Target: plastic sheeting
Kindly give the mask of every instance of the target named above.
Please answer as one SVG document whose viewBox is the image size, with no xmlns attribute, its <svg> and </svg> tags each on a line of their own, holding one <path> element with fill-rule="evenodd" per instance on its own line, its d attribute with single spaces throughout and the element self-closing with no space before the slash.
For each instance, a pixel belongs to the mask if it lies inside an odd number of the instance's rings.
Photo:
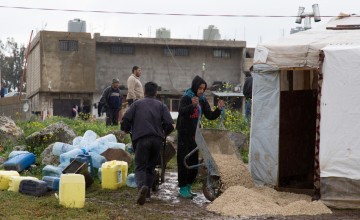
<svg viewBox="0 0 360 220">
<path fill-rule="evenodd" d="M 256 46 L 254 57 L 254 64 L 267 64 L 275 68 L 283 68 L 304 67 L 317 68 L 319 65 L 319 51 L 324 47 L 330 44 L 347 44 L 360 43 L 360 30 L 326 30 L 325 27 L 322 27 L 296 33 L 279 40 L 271 41 L 267 43 Z M 327 27 L 334 27 L 340 24 L 359 24 L 359 17 L 346 17 L 341 19 L 333 20 L 326 24 Z"/>
<path fill-rule="evenodd" d="M 321 200 L 324 204 L 328 206 L 337 208 L 356 209 L 360 209 L 360 180 L 355 180 L 346 178 L 338 177 L 326 177 L 321 179 Z"/>
<path fill-rule="evenodd" d="M 360 45 L 333 45 L 324 48 L 325 58 L 323 66 L 323 74 L 324 76 L 322 89 L 321 108 L 320 135 L 320 177 L 341 177 L 358 180 L 360 179 L 360 138 L 359 134 L 360 128 L 360 98 L 359 94 L 360 90 Z"/>
<path fill-rule="evenodd" d="M 249 156 L 249 169 L 255 184 L 260 185 L 268 184 L 273 185 L 277 185 L 279 144 L 279 130 L 280 92 L 280 87 L 279 83 L 280 71 L 271 67 L 270 65 L 259 64 L 254 65 L 253 80 L 253 92 L 251 124 L 250 149 Z"/>
</svg>

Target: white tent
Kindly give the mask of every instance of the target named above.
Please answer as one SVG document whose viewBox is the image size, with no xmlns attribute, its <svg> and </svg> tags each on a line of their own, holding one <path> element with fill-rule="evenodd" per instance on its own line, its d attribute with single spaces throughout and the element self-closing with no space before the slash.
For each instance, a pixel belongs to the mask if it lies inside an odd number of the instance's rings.
<svg viewBox="0 0 360 220">
<path fill-rule="evenodd" d="M 360 30 L 331 30 L 324 28 L 297 33 L 283 39 L 257 46 L 254 58 L 252 119 L 251 126 L 249 164 L 250 171 L 254 180 L 258 184 L 272 185 L 280 188 L 311 189 L 315 186 L 316 194 L 321 193 L 321 198 L 327 205 L 343 208 L 360 208 L 360 137 L 357 133 L 360 127 L 360 98 L 357 92 L 360 88 Z M 347 17 L 331 21 L 327 26 L 346 25 L 352 24 L 360 25 L 359 17 Z M 324 58 L 319 52 L 323 50 Z"/>
</svg>

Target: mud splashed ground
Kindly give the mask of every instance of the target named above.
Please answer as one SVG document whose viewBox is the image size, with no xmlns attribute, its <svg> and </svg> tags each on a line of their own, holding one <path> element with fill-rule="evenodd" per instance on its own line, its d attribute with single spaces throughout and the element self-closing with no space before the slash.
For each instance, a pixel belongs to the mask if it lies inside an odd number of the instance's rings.
<svg viewBox="0 0 360 220">
<path fill-rule="evenodd" d="M 160 190 L 157 192 L 153 193 L 152 197 L 161 200 L 175 204 L 182 202 L 184 200 L 188 201 L 201 207 L 208 205 L 211 202 L 206 199 L 202 193 L 203 192 L 196 192 L 198 195 L 191 200 L 187 199 L 180 198 L 178 192 L 177 172 L 166 172 L 165 177 L 165 181 L 166 182 L 161 185 L 160 186 Z"/>
</svg>

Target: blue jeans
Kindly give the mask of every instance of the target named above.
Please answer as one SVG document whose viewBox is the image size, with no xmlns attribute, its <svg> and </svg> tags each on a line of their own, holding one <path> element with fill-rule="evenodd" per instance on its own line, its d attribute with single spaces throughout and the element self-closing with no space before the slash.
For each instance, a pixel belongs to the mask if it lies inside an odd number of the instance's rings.
<svg viewBox="0 0 360 220">
<path fill-rule="evenodd" d="M 250 99 L 246 99 L 245 104 L 245 116 L 248 121 L 250 121 L 251 115 L 251 110 L 252 100 Z"/>
</svg>

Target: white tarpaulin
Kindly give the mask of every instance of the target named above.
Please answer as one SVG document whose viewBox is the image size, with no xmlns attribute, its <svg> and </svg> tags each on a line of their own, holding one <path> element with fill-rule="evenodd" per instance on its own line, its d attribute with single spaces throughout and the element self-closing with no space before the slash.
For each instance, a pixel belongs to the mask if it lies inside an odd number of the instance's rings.
<svg viewBox="0 0 360 220">
<path fill-rule="evenodd" d="M 323 80 L 321 104 L 320 139 L 320 177 L 342 177 L 360 180 L 360 134 L 359 136 L 360 127 L 360 45 L 331 45 L 324 48 L 325 58 L 323 66 Z"/>
<path fill-rule="evenodd" d="M 280 69 L 296 68 L 313 69 L 320 67 L 319 54 L 324 49 L 325 57 L 319 77 L 324 76 L 318 82 L 320 96 L 319 116 L 320 121 L 316 138 L 315 150 L 316 150 L 314 159 L 315 169 L 314 186 L 316 191 L 326 205 L 338 208 L 360 208 L 360 95 L 360 30 L 328 30 L 322 29 L 305 31 L 291 35 L 289 37 L 257 46 L 254 57 L 253 92 L 249 161 L 249 169 L 256 184 L 267 184 L 275 186 L 279 186 L 279 144 L 282 138 L 279 136 L 280 120 Z M 360 17 L 349 17 L 332 21 L 330 26 L 334 27 L 339 24 L 360 24 Z M 319 157 L 315 155 L 319 152 Z"/>
<path fill-rule="evenodd" d="M 279 77 L 279 71 L 271 69 L 268 65 L 256 65 L 254 69 L 253 78 L 253 88 L 252 113 L 250 145 L 255 147 L 250 148 L 249 157 L 250 170 L 253 178 L 256 184 L 265 184 L 277 185 L 278 167 L 279 124 L 279 113 L 280 103 L 279 98 L 280 94 Z"/>
<path fill-rule="evenodd" d="M 359 24 L 359 17 L 343 17 L 343 18 L 330 21 L 326 26 L 296 33 L 281 39 L 258 45 L 255 49 L 254 60 L 254 64 L 267 64 L 275 68 L 309 67 L 312 68 L 319 66 L 319 51 L 324 47 L 330 44 L 337 44 L 360 43 L 360 30 L 329 30 L 325 27 L 334 27 L 339 24 Z"/>
</svg>

